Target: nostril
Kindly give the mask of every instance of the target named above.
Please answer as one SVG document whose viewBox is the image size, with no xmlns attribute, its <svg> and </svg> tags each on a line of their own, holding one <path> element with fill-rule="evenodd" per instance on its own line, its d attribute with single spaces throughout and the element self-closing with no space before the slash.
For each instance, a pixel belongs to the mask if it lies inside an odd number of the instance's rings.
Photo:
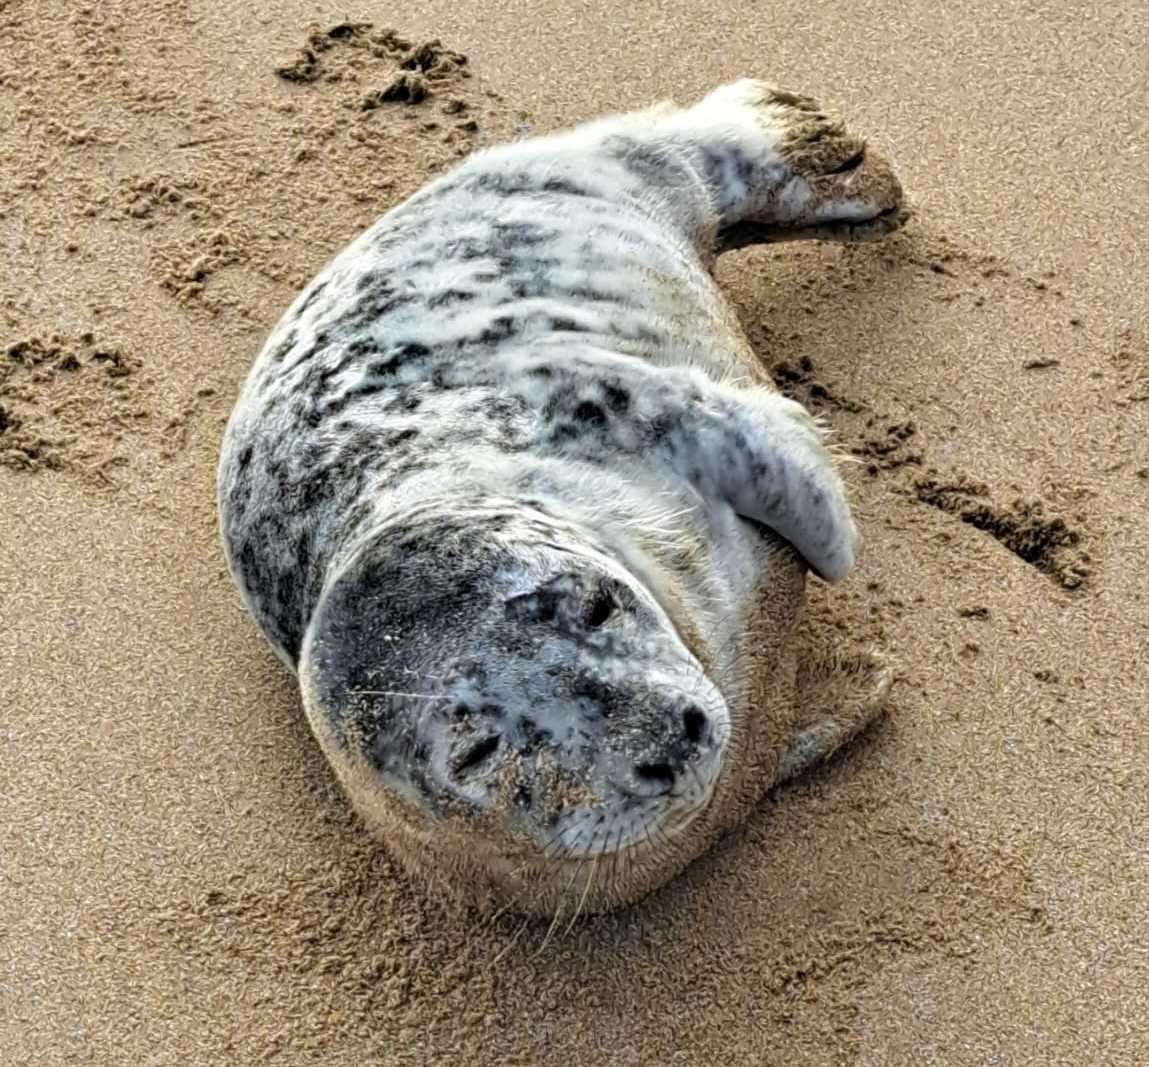
<svg viewBox="0 0 1149 1067">
<path fill-rule="evenodd" d="M 495 734 L 479 741 L 464 752 L 454 763 L 453 770 L 456 775 L 464 775 L 473 770 L 495 753 L 500 744 L 500 738 Z"/>
<path fill-rule="evenodd" d="M 700 744 L 706 735 L 708 723 L 706 715 L 697 707 L 691 706 L 683 714 L 683 724 L 686 738 L 691 744 L 696 745 Z"/>
<path fill-rule="evenodd" d="M 649 784 L 662 786 L 667 791 L 673 786 L 676 776 L 674 771 L 670 764 L 664 762 L 660 763 L 647 763 L 635 765 L 634 771 L 638 779 Z"/>
</svg>

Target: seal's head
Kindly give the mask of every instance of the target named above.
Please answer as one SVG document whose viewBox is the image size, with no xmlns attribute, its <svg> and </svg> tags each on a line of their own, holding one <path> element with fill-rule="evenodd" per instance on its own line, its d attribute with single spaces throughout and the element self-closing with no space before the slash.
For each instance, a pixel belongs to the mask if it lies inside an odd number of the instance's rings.
<svg viewBox="0 0 1149 1067">
<path fill-rule="evenodd" d="M 617 875 L 621 856 L 681 867 L 675 843 L 710 802 L 732 730 L 728 710 L 683 626 L 615 551 L 573 523 L 514 501 L 462 508 L 432 505 L 364 538 L 325 588 L 304 644 L 300 673 L 309 720 L 357 807 L 410 866 L 465 882 L 468 893 L 484 881 L 499 899 L 527 911 L 551 909 L 563 872 L 600 860 Z"/>
</svg>

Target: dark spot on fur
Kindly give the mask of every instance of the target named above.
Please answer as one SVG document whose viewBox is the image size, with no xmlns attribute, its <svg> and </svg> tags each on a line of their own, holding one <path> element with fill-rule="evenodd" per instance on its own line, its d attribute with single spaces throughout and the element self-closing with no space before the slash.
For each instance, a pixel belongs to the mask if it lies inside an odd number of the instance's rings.
<svg viewBox="0 0 1149 1067">
<path fill-rule="evenodd" d="M 540 187 L 538 176 L 528 171 L 518 172 L 500 170 L 481 172 L 476 175 L 468 176 L 467 183 L 480 191 L 495 193 L 506 196 L 537 191 Z"/>
<path fill-rule="evenodd" d="M 389 351 L 383 358 L 375 360 L 367 366 L 367 371 L 370 375 L 378 377 L 386 377 L 395 374 L 406 364 L 410 361 L 421 359 L 430 355 L 431 351 L 427 346 L 417 342 L 406 342 Z"/>
<path fill-rule="evenodd" d="M 350 343 L 345 350 L 347 361 L 356 360 L 363 356 L 378 350 L 377 344 L 373 341 L 368 339 L 360 338 Z"/>
<path fill-rule="evenodd" d="M 272 362 L 281 363 L 294 347 L 298 338 L 298 333 L 293 327 L 289 332 L 286 338 L 273 349 L 269 356 Z"/>
<path fill-rule="evenodd" d="M 578 332 L 584 332 L 589 328 L 568 317 L 552 317 L 549 322 L 550 328 L 557 331 Z"/>
<path fill-rule="evenodd" d="M 411 305 L 418 299 L 422 299 L 422 295 L 411 291 L 397 292 L 388 284 L 382 282 L 378 287 L 360 298 L 345 318 L 346 324 L 357 329 L 361 329 L 404 307 Z"/>
<path fill-rule="evenodd" d="M 489 517 L 486 522 L 487 529 L 496 532 L 500 532 L 506 529 L 510 526 L 512 520 L 512 516 L 505 514 L 497 514 Z"/>
<path fill-rule="evenodd" d="M 309 367 L 304 375 L 302 383 L 306 391 L 312 396 L 318 396 L 327 392 L 331 382 L 344 368 L 349 361 L 344 358 L 322 367 L 319 363 Z"/>
<path fill-rule="evenodd" d="M 461 238 L 447 242 L 443 248 L 444 255 L 449 258 L 457 258 L 464 261 L 473 261 L 488 256 L 490 252 L 489 245 L 475 238 Z"/>
<path fill-rule="evenodd" d="M 585 197 L 592 195 L 587 189 L 566 178 L 553 177 L 545 180 L 542 186 L 543 191 L 552 193 L 559 192 L 574 196 Z"/>
<path fill-rule="evenodd" d="M 737 153 L 736 158 L 736 166 L 738 177 L 743 186 L 750 189 L 755 183 L 755 176 L 754 165 L 750 157 L 742 153 Z"/>
<path fill-rule="evenodd" d="M 323 409 L 324 417 L 329 418 L 342 414 L 350 405 L 359 400 L 384 391 L 389 387 L 382 383 L 371 383 L 357 386 L 346 390 L 338 396 L 327 402 Z"/>
<path fill-rule="evenodd" d="M 607 420 L 605 412 L 599 405 L 591 401 L 583 401 L 577 405 L 573 413 L 574 418 L 580 422 L 598 427 L 606 426 Z"/>
<path fill-rule="evenodd" d="M 324 352 L 330 338 L 328 332 L 324 330 L 316 334 L 312 342 L 292 363 L 288 369 L 292 371 L 301 366 L 313 361 Z"/>
<path fill-rule="evenodd" d="M 625 413 L 629 409 L 631 398 L 629 391 L 619 385 L 609 384 L 604 385 L 605 398 L 608 406 L 613 413 L 620 414 Z"/>
<path fill-rule="evenodd" d="M 560 408 L 565 408 L 574 397 L 574 390 L 564 383 L 553 390 L 543 408 L 542 413 L 544 420 L 551 421 L 556 417 Z"/>
<path fill-rule="evenodd" d="M 744 190 L 750 188 L 754 182 L 753 163 L 749 157 L 735 148 L 731 147 L 719 150 L 702 148 L 696 156 L 702 164 L 706 183 L 719 197 L 719 207 L 728 210 L 731 196 L 737 195 L 738 190 L 733 187 L 735 182 L 739 183 Z"/>
<path fill-rule="evenodd" d="M 257 570 L 258 564 L 253 544 L 250 540 L 244 540 L 236 553 L 238 559 L 241 564 L 244 571 L 250 574 Z"/>
<path fill-rule="evenodd" d="M 417 428 L 409 427 L 388 436 L 385 442 L 387 448 L 395 448 L 418 437 L 420 432 Z"/>
<path fill-rule="evenodd" d="M 687 169 L 678 157 L 662 150 L 656 144 L 623 135 L 613 135 L 604 139 L 603 147 L 620 161 L 624 166 L 644 183 L 656 188 L 671 185 L 686 185 L 690 179 Z"/>
<path fill-rule="evenodd" d="M 349 511 L 346 521 L 346 528 L 349 533 L 353 533 L 370 515 L 373 509 L 373 501 L 361 501 Z"/>
<path fill-rule="evenodd" d="M 660 443 L 670 434 L 674 427 L 674 419 L 667 413 L 662 411 L 648 422 L 648 433 L 652 442 Z"/>
<path fill-rule="evenodd" d="M 558 236 L 556 231 L 536 223 L 526 222 L 515 222 L 511 223 L 495 223 L 494 231 L 504 248 L 512 248 L 526 246 L 534 246 L 552 241 Z"/>
<path fill-rule="evenodd" d="M 326 291 L 328 283 L 325 281 L 313 286 L 299 307 L 298 313 L 301 314 L 307 311 L 323 294 Z"/>
<path fill-rule="evenodd" d="M 573 696 L 587 700 L 591 705 L 591 710 L 607 719 L 616 710 L 622 696 L 617 689 L 591 674 L 579 674 L 570 682 L 570 691 Z"/>
<path fill-rule="evenodd" d="M 506 340 L 516 332 L 516 319 L 512 316 L 497 316 L 489 326 L 484 329 L 478 338 L 480 344 L 495 344 Z"/>
<path fill-rule="evenodd" d="M 469 301 L 474 299 L 476 294 L 472 291 L 457 289 L 446 289 L 428 299 L 427 308 L 435 309 L 456 303 Z"/>
<path fill-rule="evenodd" d="M 405 412 L 412 412 L 418 409 L 422 403 L 422 398 L 414 393 L 409 393 L 399 398 L 398 404 Z"/>
</svg>

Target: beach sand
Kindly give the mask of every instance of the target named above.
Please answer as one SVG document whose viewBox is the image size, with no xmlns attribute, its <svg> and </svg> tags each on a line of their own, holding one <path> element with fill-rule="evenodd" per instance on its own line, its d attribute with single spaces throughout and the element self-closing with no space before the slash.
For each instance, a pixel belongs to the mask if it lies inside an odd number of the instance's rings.
<svg viewBox="0 0 1149 1067">
<path fill-rule="evenodd" d="M 0 1060 L 7 1064 L 317 1064 L 1134 1065 L 1149 1056 L 1149 782 L 1149 294 L 1148 28 L 1138 2 L 937 5 L 920 0 L 850 4 L 465 2 L 228 4 L 221 0 L 0 0 L 0 730 Z M 293 682 L 238 605 L 214 527 L 214 469 L 220 433 L 252 358 L 300 285 L 376 215 L 476 146 L 673 96 L 683 103 L 742 75 L 764 76 L 836 107 L 894 158 L 918 215 L 901 234 L 869 246 L 782 245 L 733 253 L 718 271 L 757 349 L 785 389 L 827 418 L 859 461 L 847 473 L 865 546 L 858 569 L 840 588 L 813 587 L 814 613 L 894 656 L 899 667 L 887 719 L 827 766 L 770 796 L 740 831 L 641 906 L 546 936 L 546 925 L 474 920 L 406 882 L 349 811 L 305 725 Z M 342 25 L 350 18 L 463 53 L 421 102 L 378 101 L 409 53 Z M 313 22 L 322 49 L 302 55 Z"/>
</svg>

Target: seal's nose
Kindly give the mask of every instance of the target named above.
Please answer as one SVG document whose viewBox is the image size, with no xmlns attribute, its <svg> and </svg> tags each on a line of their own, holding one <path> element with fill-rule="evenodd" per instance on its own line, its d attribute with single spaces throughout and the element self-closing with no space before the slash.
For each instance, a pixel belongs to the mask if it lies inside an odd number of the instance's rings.
<svg viewBox="0 0 1149 1067">
<path fill-rule="evenodd" d="M 692 705 L 683 712 L 683 729 L 685 738 L 691 745 L 698 746 L 704 744 L 709 738 L 711 725 L 709 719 L 703 711 L 696 706 Z"/>
<path fill-rule="evenodd" d="M 679 731 L 658 755 L 658 758 L 635 763 L 632 768 L 633 781 L 626 785 L 642 796 L 657 796 L 670 793 L 692 759 L 710 742 L 713 732 L 711 721 L 702 709 L 691 704 L 682 713 Z"/>
</svg>

